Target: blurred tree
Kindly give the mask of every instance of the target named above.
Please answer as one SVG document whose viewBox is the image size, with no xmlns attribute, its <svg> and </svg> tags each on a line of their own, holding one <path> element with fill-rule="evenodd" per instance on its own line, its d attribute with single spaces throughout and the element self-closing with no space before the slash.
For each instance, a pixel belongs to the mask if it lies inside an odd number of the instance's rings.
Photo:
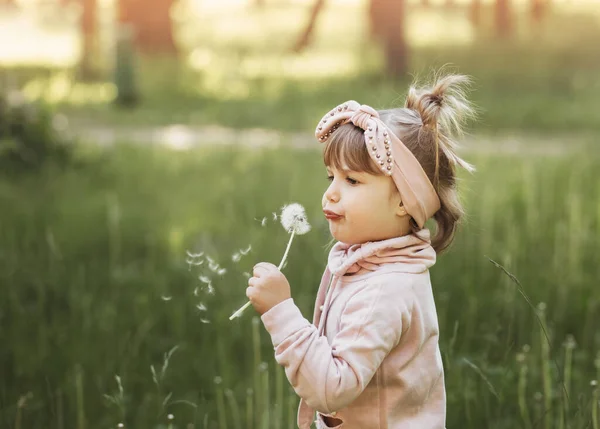
<svg viewBox="0 0 600 429">
<path fill-rule="evenodd" d="M 296 41 L 293 48 L 294 52 L 298 53 L 302 51 L 310 44 L 312 35 L 316 24 L 317 19 L 325 4 L 325 0 L 317 0 L 312 7 L 310 15 L 309 20 L 305 28 Z"/>
<path fill-rule="evenodd" d="M 474 28 L 479 28 L 479 27 L 481 23 L 481 19 L 482 5 L 481 0 L 472 0 L 471 2 L 470 15 L 471 22 Z"/>
<path fill-rule="evenodd" d="M 511 9 L 510 0 L 496 0 L 495 7 L 495 25 L 496 33 L 497 37 L 504 39 L 510 37 L 512 30 L 511 13 Z"/>
<path fill-rule="evenodd" d="M 131 108 L 136 106 L 140 100 L 140 94 L 136 71 L 136 54 L 134 46 L 134 36 L 132 24 L 119 24 L 117 37 L 114 80 L 117 91 L 117 96 L 114 103 L 118 106 Z"/>
<path fill-rule="evenodd" d="M 531 0 L 531 20 L 533 24 L 539 24 L 543 19 L 546 13 L 548 6 L 549 0 Z"/>
<path fill-rule="evenodd" d="M 389 75 L 394 77 L 402 75 L 406 72 L 408 65 L 408 48 L 405 36 L 405 25 L 404 0 L 371 0 L 369 12 L 371 33 L 374 38 L 382 43 L 386 60 L 386 70 Z"/>
<path fill-rule="evenodd" d="M 155 54 L 155 53 L 166 54 L 177 54 L 177 47 L 173 37 L 172 26 L 172 22 L 170 13 L 174 0 L 153 0 L 150 6 L 146 0 L 118 0 L 118 10 L 119 22 L 123 24 L 131 24 L 134 32 L 135 47 L 141 52 Z"/>
<path fill-rule="evenodd" d="M 404 0 L 371 0 L 369 7 L 369 22 L 370 34 L 373 40 L 382 44 L 384 49 L 384 53 L 386 58 L 386 69 L 388 73 L 393 76 L 398 76 L 406 72 L 407 67 L 408 49 L 405 37 L 404 24 Z M 293 51 L 298 53 L 304 50 L 310 43 L 317 19 L 325 4 L 325 0 L 316 0 L 312 7 L 308 23 L 294 44 Z"/>
<path fill-rule="evenodd" d="M 96 33 L 97 29 L 96 20 L 96 12 L 97 7 L 96 0 L 82 0 L 82 14 L 80 23 L 82 36 L 82 57 L 81 55 L 79 74 L 81 79 L 86 80 L 93 79 L 95 76 L 94 60 L 96 51 Z"/>
</svg>

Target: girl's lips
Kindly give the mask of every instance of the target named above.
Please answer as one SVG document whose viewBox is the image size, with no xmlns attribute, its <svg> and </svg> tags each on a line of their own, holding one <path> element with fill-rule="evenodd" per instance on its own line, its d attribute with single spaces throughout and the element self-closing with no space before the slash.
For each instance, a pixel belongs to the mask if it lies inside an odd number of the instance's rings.
<svg viewBox="0 0 600 429">
<path fill-rule="evenodd" d="M 343 216 L 338 215 L 333 213 L 327 212 L 326 211 L 325 216 L 328 220 L 338 220 L 342 218 Z"/>
</svg>

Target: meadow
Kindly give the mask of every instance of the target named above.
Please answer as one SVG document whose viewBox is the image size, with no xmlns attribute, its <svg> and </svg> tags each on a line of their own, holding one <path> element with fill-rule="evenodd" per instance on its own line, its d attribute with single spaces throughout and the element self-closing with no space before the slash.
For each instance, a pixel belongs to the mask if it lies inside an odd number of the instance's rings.
<svg viewBox="0 0 600 429">
<path fill-rule="evenodd" d="M 291 284 L 293 297 L 307 319 L 312 317 L 315 295 L 331 242 L 319 201 L 328 183 L 317 142 L 313 149 L 293 147 L 286 133 L 277 147 L 249 147 L 242 141 L 226 141 L 182 151 L 124 141 L 109 148 L 86 144 L 86 127 L 141 130 L 160 125 L 213 126 L 311 135 L 316 121 L 334 105 L 351 98 L 381 109 L 399 105 L 414 74 L 422 76 L 444 65 L 474 77 L 472 98 L 479 110 L 479 120 L 469 126 L 469 150 L 463 156 L 478 168 L 474 174 L 461 173 L 461 194 L 468 214 L 451 249 L 440 257 L 431 272 L 439 318 L 448 404 L 447 429 L 600 429 L 600 293 L 600 169 L 599 134 L 600 61 L 592 41 L 598 39 L 598 13 L 552 13 L 538 33 L 530 31 L 521 16 L 513 40 L 497 41 L 489 30 L 492 6 L 483 2 L 488 29 L 463 37 L 466 17 L 459 11 L 410 9 L 411 73 L 396 80 L 383 76 L 381 53 L 365 40 L 361 11 L 328 9 L 312 48 L 301 56 L 288 53 L 290 41 L 301 27 L 298 6 L 274 7 L 263 14 L 245 11 L 214 16 L 177 14 L 179 36 L 190 62 L 139 57 L 137 81 L 144 97 L 134 110 L 114 108 L 115 89 L 108 65 L 98 81 L 79 81 L 74 68 L 4 67 L 0 83 L 14 82 L 28 99 L 48 102 L 57 113 L 55 128 L 80 132 L 75 161 L 62 169 L 49 164 L 36 173 L 0 172 L 0 427 L 20 429 L 187 428 L 218 429 L 294 428 L 298 400 L 275 361 L 270 339 L 252 309 L 232 322 L 227 318 L 244 302 L 248 273 L 259 260 L 279 264 L 289 237 L 273 216 L 286 203 L 297 202 L 305 206 L 313 231 L 294 240 L 284 271 Z M 357 25 L 341 47 L 336 36 L 345 25 Z M 425 45 L 422 25 L 439 36 Z M 504 151 L 506 143 L 517 142 L 516 150 Z M 478 151 L 479 140 L 491 143 Z"/>
<path fill-rule="evenodd" d="M 272 217 L 285 203 L 298 202 L 305 206 L 314 231 L 295 240 L 284 271 L 292 286 L 293 297 L 306 317 L 311 318 L 315 292 L 324 266 L 329 238 L 326 222 L 320 212 L 320 196 L 328 183 L 318 150 L 214 148 L 180 152 L 124 144 L 111 150 L 80 149 L 79 162 L 65 171 L 46 170 L 37 177 L 4 177 L 0 185 L 1 217 L 2 326 L 0 359 L 5 370 L 0 389 L 1 422 L 3 427 L 50 428 L 163 427 L 238 428 L 292 427 L 298 401 L 274 361 L 270 339 L 251 311 L 231 322 L 227 317 L 245 301 L 246 274 L 257 261 L 280 262 L 288 235 Z M 599 294 L 600 179 L 597 153 L 576 152 L 562 156 L 466 155 L 478 168 L 478 173 L 463 176 L 463 196 L 469 215 L 449 253 L 441 255 L 431 271 L 441 326 L 441 346 L 446 372 L 449 428 L 597 428 L 598 387 L 591 382 L 600 378 Z M 204 265 L 191 265 L 187 252 L 202 252 L 228 271 L 220 276 Z M 251 245 L 251 251 L 236 263 L 231 256 Z M 198 277 L 210 277 L 213 292 Z"/>
</svg>

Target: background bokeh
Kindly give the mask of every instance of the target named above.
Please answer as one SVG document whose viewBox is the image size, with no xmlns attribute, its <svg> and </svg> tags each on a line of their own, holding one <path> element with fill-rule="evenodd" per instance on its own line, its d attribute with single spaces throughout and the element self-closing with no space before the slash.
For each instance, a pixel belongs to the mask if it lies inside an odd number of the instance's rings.
<svg viewBox="0 0 600 429">
<path fill-rule="evenodd" d="M 289 237 L 274 217 L 285 203 L 300 202 L 306 209 L 313 231 L 294 240 L 284 271 L 291 283 L 293 296 L 306 318 L 311 319 L 315 293 L 325 264 L 330 237 L 319 203 L 328 182 L 313 129 L 326 110 L 351 98 L 381 109 L 402 105 L 410 83 L 417 77 L 426 82 L 433 71 L 458 72 L 474 78 L 470 96 L 480 115 L 461 139 L 461 155 L 478 168 L 474 174 L 460 173 L 461 194 L 468 214 L 455 242 L 432 269 L 446 379 L 449 429 L 495 428 L 598 429 L 600 418 L 600 263 L 600 2 L 589 0 L 147 0 L 1 0 L 0 5 L 0 428 L 29 428 L 293 428 L 298 400 L 273 358 L 271 341 L 252 309 L 232 322 L 227 317 L 245 301 L 246 280 L 254 264 L 262 260 L 279 264 Z"/>
</svg>

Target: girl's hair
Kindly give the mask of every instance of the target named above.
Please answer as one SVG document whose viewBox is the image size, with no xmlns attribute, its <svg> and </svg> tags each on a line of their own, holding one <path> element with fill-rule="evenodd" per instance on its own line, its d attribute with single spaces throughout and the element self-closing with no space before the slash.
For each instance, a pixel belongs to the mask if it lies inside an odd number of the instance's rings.
<svg viewBox="0 0 600 429">
<path fill-rule="evenodd" d="M 416 82 L 410 86 L 404 107 L 378 111 L 380 118 L 413 154 L 420 163 L 434 187 L 440 199 L 441 207 L 433 216 L 436 226 L 436 232 L 432 239 L 432 247 L 439 253 L 443 251 L 452 243 L 457 227 L 465 213 L 458 196 L 456 170 L 457 164 L 470 172 L 475 170 L 473 166 L 461 159 L 456 152 L 458 146 L 454 136 L 462 134 L 464 121 L 475 116 L 475 110 L 465 96 L 465 90 L 471 82 L 469 76 L 449 74 L 435 77 L 431 86 L 419 87 Z M 324 164 L 340 169 L 346 164 L 351 170 L 365 172 L 376 175 L 384 175 L 369 156 L 364 139 L 364 130 L 350 123 L 340 126 L 329 138 L 324 149 Z M 419 229 L 412 218 L 411 225 L 414 233 Z"/>
</svg>

